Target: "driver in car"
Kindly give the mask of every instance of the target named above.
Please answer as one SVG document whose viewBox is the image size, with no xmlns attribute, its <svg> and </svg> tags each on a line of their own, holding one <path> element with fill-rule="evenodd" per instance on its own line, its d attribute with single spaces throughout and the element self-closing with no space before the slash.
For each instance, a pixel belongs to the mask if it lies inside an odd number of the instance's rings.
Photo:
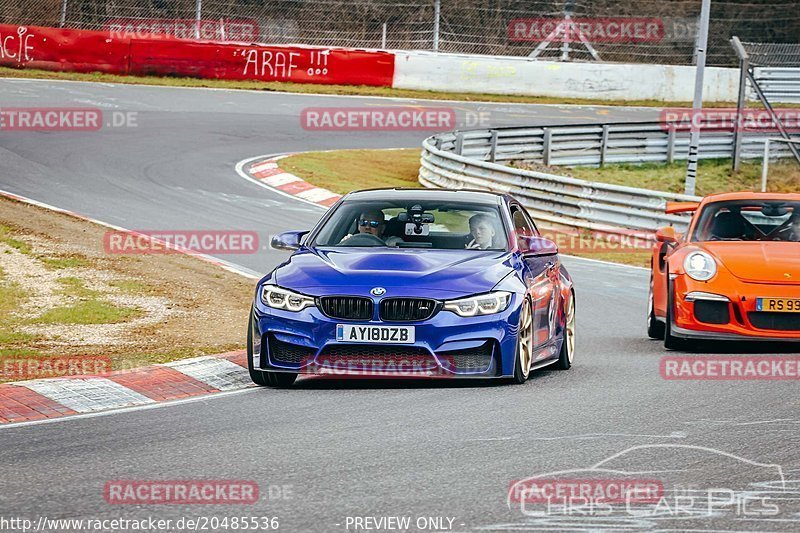
<svg viewBox="0 0 800 533">
<path fill-rule="evenodd" d="M 494 238 L 497 233 L 491 219 L 488 215 L 478 214 L 471 217 L 469 220 L 470 233 L 472 238 L 466 245 L 466 249 L 488 249 L 493 247 Z"/>
<path fill-rule="evenodd" d="M 386 228 L 385 215 L 381 210 L 377 209 L 364 210 L 360 215 L 357 224 L 358 233 L 365 234 L 370 234 L 386 242 L 387 246 L 396 246 L 402 239 L 392 236 L 384 239 L 384 233 Z M 348 234 L 339 242 L 344 242 L 355 234 Z"/>
</svg>

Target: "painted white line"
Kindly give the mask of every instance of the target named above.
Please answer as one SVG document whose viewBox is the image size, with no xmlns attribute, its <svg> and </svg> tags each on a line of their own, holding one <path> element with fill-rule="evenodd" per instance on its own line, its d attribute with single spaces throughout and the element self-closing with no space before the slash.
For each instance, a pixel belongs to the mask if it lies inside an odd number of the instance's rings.
<svg viewBox="0 0 800 533">
<path fill-rule="evenodd" d="M 46 379 L 26 382 L 18 386 L 27 388 L 59 404 L 69 408 L 79 413 L 83 413 L 146 404 L 155 402 L 151 399 L 131 389 L 105 378 L 87 378 L 83 379 Z"/>
<path fill-rule="evenodd" d="M 261 180 L 256 179 L 249 175 L 244 170 L 245 166 L 257 160 L 264 159 L 274 159 L 280 156 L 285 156 L 290 154 L 267 154 L 246 159 L 239 162 L 235 165 L 235 171 L 240 177 L 274 193 L 314 207 L 316 208 L 324 210 L 328 208 L 315 203 L 277 189 L 268 185 Z"/>
<path fill-rule="evenodd" d="M 8 429 L 78 420 L 140 411 L 168 407 L 212 399 L 224 398 L 231 395 L 247 392 L 252 392 L 262 390 L 252 385 L 245 388 L 232 391 L 205 394 L 192 397 L 175 400 L 140 405 L 105 411 L 101 411 L 89 413 L 85 413 L 54 418 L 0 424 L 0 431 Z"/>
<path fill-rule="evenodd" d="M 201 382 L 223 391 L 236 390 L 248 385 L 252 382 L 246 369 L 226 359 L 216 358 L 212 356 L 191 359 L 167 363 L 163 365 L 169 367 Z"/>
<path fill-rule="evenodd" d="M 289 173 L 285 172 L 267 177 L 262 179 L 263 182 L 273 187 L 279 187 L 286 184 L 302 181 L 299 177 Z"/>
<path fill-rule="evenodd" d="M 262 275 L 250 269 L 219 258 L 193 251 L 184 249 L 173 244 L 152 237 L 148 237 L 154 242 L 187 255 L 192 256 L 236 274 L 252 279 L 261 279 Z M 114 225 L 100 220 L 95 219 L 26 197 L 22 196 L 0 189 L 0 196 L 4 196 L 25 203 L 67 215 L 99 225 L 114 230 L 127 233 L 136 234 L 133 230 Z"/>
</svg>

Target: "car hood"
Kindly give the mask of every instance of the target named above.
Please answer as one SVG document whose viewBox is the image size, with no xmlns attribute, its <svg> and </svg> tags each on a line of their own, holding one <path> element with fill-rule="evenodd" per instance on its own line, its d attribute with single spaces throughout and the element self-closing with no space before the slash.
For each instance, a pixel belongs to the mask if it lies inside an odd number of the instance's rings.
<svg viewBox="0 0 800 533">
<path fill-rule="evenodd" d="M 396 250 L 362 249 L 335 250 L 307 249 L 295 253 L 288 262 L 278 268 L 275 273 L 275 280 L 280 286 L 307 292 L 312 295 L 335 294 L 368 295 L 371 288 L 380 287 L 387 289 L 387 295 L 426 296 L 435 298 L 436 293 L 444 293 L 449 297 L 474 294 L 491 290 L 500 280 L 513 270 L 511 264 L 512 258 L 511 253 L 469 250 L 430 250 L 412 249 Z"/>
<path fill-rule="evenodd" d="M 732 274 L 743 281 L 758 283 L 763 282 L 785 284 L 800 284 L 800 243 L 775 241 L 761 242 L 721 241 L 700 243 L 702 247 L 719 259 Z"/>
</svg>

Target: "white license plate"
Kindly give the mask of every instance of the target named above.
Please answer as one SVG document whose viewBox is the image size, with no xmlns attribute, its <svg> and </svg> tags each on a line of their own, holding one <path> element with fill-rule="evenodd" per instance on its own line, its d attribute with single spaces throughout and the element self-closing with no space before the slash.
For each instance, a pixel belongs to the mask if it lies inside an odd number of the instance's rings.
<svg viewBox="0 0 800 533">
<path fill-rule="evenodd" d="M 385 344 L 406 344 L 415 342 L 415 328 L 412 326 L 372 326 L 358 325 L 338 324 L 336 331 L 336 339 L 343 342 Z"/>
</svg>

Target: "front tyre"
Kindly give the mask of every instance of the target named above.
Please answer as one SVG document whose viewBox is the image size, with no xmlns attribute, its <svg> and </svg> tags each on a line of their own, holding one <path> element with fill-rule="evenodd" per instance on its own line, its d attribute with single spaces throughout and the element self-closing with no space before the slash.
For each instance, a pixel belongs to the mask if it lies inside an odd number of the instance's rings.
<svg viewBox="0 0 800 533">
<path fill-rule="evenodd" d="M 254 369 L 253 360 L 253 340 L 254 318 L 252 307 L 248 324 L 247 339 L 247 361 L 249 374 L 252 381 L 259 386 L 266 386 L 267 384 L 266 380 L 264 377 L 264 373 Z"/>
<path fill-rule="evenodd" d="M 251 309 L 248 327 L 247 338 L 247 361 L 249 374 L 251 379 L 256 385 L 277 388 L 283 388 L 291 386 L 297 378 L 297 374 L 293 373 L 286 373 L 264 372 L 255 369 L 253 363 L 253 337 L 254 323 L 253 310 Z"/>
<path fill-rule="evenodd" d="M 530 368 L 533 355 L 533 315 L 530 301 L 526 298 L 521 306 L 518 333 L 518 340 L 516 349 L 513 382 L 517 384 L 522 384 L 528 379 L 530 372 Z"/>
<path fill-rule="evenodd" d="M 674 294 L 670 283 L 670 286 L 668 292 L 666 320 L 664 338 L 664 347 L 671 350 L 681 350 L 686 348 L 687 342 L 685 339 L 679 338 L 672 335 L 673 310 L 674 308 Z"/>
<path fill-rule="evenodd" d="M 558 370 L 566 370 L 570 368 L 574 359 L 575 347 L 576 315 L 575 297 L 574 292 L 570 291 L 570 296 L 565 306 L 564 312 L 565 316 L 565 323 L 563 335 L 562 345 L 559 358 L 554 368 Z"/>
<path fill-rule="evenodd" d="M 649 292 L 648 297 L 647 332 L 648 337 L 659 340 L 664 339 L 665 333 L 665 324 L 656 319 L 654 307 L 654 293 L 653 295 L 654 279 L 651 271 Z"/>
</svg>

